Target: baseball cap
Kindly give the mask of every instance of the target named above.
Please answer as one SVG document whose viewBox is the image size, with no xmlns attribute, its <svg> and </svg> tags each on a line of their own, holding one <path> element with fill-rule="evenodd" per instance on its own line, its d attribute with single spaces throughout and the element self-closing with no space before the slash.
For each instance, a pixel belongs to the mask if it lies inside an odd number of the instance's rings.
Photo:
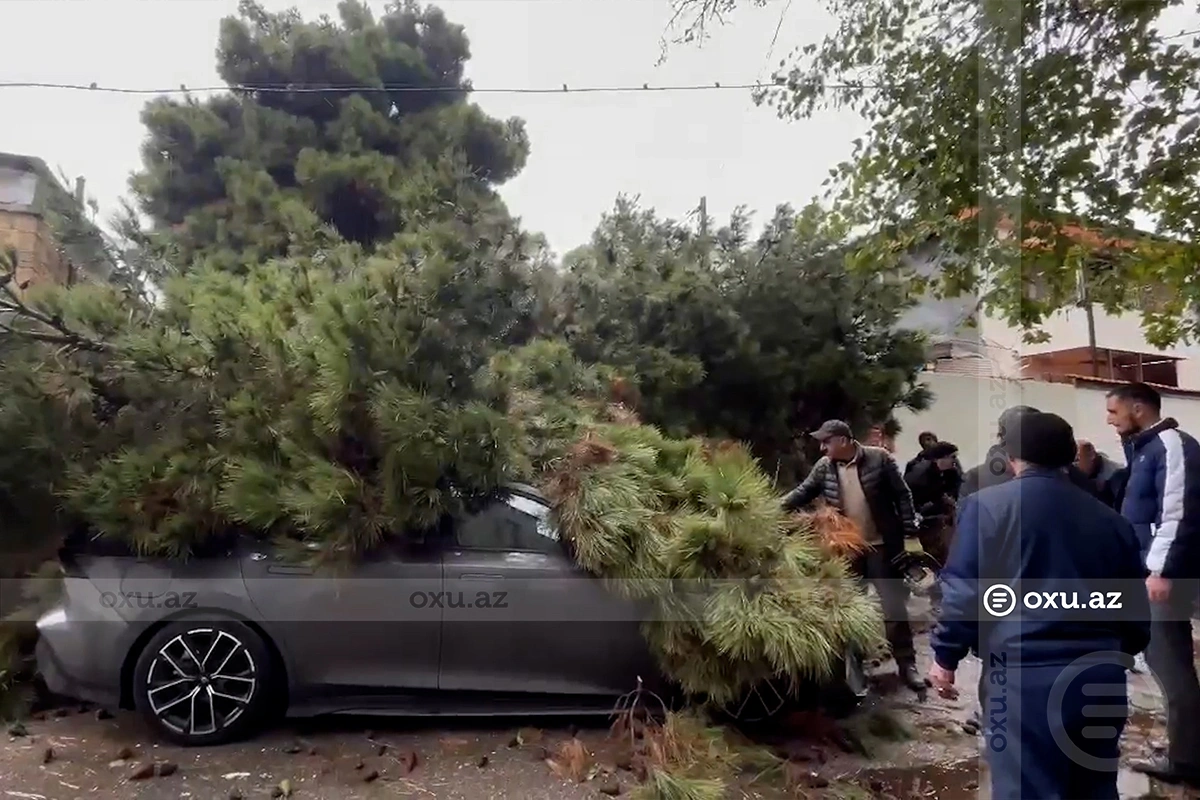
<svg viewBox="0 0 1200 800">
<path fill-rule="evenodd" d="M 846 422 L 839 420 L 828 420 L 821 425 L 816 431 L 812 432 L 811 436 L 819 441 L 825 441 L 831 438 L 840 436 L 853 439 L 853 434 L 851 428 Z"/>
</svg>

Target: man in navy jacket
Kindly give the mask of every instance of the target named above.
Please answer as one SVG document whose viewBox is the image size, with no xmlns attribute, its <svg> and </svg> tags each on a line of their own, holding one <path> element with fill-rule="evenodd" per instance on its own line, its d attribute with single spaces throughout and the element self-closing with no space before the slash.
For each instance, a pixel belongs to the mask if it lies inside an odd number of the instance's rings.
<svg viewBox="0 0 1200 800">
<path fill-rule="evenodd" d="M 1073 432 L 1067 422 L 1054 414 L 1026 411 L 1004 445 L 1014 478 L 971 494 L 960 503 L 957 534 L 942 574 L 943 607 L 933 634 L 934 663 L 928 678 L 944 696 L 954 696 L 954 675 L 960 661 L 972 650 L 983 660 L 983 736 L 991 774 L 993 800 L 1088 798 L 1092 800 L 1116 800 L 1119 738 L 1127 718 L 1126 670 L 1150 639 L 1149 609 L 1138 540 L 1130 522 L 1069 480 L 1066 470 L 1076 456 Z M 1043 599 L 1045 592 L 1057 593 L 1057 603 L 1034 606 L 1024 598 Z M 1120 592 L 1120 609 L 1111 604 L 1114 592 Z"/>
<path fill-rule="evenodd" d="M 1200 787 L 1200 687 L 1194 662 L 1191 621 L 1200 570 L 1200 448 L 1194 437 L 1180 431 L 1175 419 L 1161 417 L 1161 396 L 1151 386 L 1135 383 L 1120 386 L 1109 393 L 1107 401 L 1108 421 L 1124 439 L 1128 469 L 1120 511 L 1137 530 L 1148 575 L 1147 586 L 1152 604 L 1152 638 L 1145 660 L 1161 685 L 1167 708 L 1168 748 L 1165 758 L 1134 764 L 1134 768 L 1162 781 Z"/>
</svg>

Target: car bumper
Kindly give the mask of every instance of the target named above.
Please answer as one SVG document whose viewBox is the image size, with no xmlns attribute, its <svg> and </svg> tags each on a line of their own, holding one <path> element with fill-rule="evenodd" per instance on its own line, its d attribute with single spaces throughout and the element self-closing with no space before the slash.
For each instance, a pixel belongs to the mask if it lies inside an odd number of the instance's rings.
<svg viewBox="0 0 1200 800">
<path fill-rule="evenodd" d="M 106 639 L 110 644 L 116 631 L 104 623 L 91 623 L 83 625 L 70 619 L 62 608 L 57 608 L 40 617 L 37 624 L 39 635 L 35 653 L 38 670 L 47 688 L 54 694 L 94 703 L 108 709 L 116 709 L 120 702 L 120 669 L 106 668 L 110 659 L 98 657 L 102 653 L 93 645 Z"/>
</svg>

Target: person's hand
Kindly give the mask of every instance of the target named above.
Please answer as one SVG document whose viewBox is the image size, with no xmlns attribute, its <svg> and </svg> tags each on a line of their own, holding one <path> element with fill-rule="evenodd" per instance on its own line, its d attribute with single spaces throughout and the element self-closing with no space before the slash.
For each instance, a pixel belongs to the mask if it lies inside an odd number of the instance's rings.
<svg viewBox="0 0 1200 800">
<path fill-rule="evenodd" d="M 930 669 L 929 676 L 929 680 L 933 687 L 941 697 L 948 699 L 955 699 L 958 695 L 958 691 L 955 685 L 955 671 L 946 669 L 935 662 Z"/>
<path fill-rule="evenodd" d="M 1166 603 L 1169 599 L 1171 587 L 1171 581 L 1158 575 L 1150 575 L 1146 581 L 1146 585 L 1150 601 L 1156 603 Z"/>
</svg>

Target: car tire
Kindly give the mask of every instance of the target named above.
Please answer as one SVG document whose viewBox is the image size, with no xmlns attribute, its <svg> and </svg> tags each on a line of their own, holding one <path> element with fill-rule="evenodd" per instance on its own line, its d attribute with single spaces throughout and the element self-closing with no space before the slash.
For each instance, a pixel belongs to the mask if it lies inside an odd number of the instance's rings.
<svg viewBox="0 0 1200 800">
<path fill-rule="evenodd" d="M 160 737 L 182 746 L 208 746 L 240 740 L 255 734 L 267 723 L 272 706 L 274 667 L 270 652 L 261 635 L 245 623 L 232 619 L 184 619 L 167 624 L 153 635 L 139 654 L 133 672 L 132 693 L 136 709 Z"/>
</svg>

